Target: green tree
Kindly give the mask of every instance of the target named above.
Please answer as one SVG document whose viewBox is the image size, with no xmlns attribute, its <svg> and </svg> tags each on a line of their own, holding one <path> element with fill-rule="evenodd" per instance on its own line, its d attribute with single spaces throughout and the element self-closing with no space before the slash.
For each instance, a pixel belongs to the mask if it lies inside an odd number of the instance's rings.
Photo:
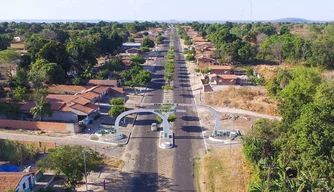
<svg viewBox="0 0 334 192">
<path fill-rule="evenodd" d="M 290 30 L 288 26 L 286 25 L 281 25 L 280 28 L 280 35 L 289 34 L 290 34 Z"/>
<path fill-rule="evenodd" d="M 80 146 L 61 146 L 56 148 L 54 152 L 51 153 L 37 163 L 43 170 L 48 169 L 54 170 L 57 175 L 63 174 L 65 178 L 65 186 L 67 189 L 74 190 L 77 182 L 82 180 L 85 175 L 85 168 L 88 175 L 92 171 L 97 171 L 100 167 L 102 163 L 102 157 L 98 153 L 94 151 L 89 148 Z M 85 165 L 84 160 L 86 163 Z"/>
<path fill-rule="evenodd" d="M 0 34 L 0 51 L 7 49 L 10 45 L 11 39 L 12 41 L 12 36 L 9 34 Z"/>
<path fill-rule="evenodd" d="M 28 99 L 28 96 L 26 87 L 16 87 L 13 92 L 14 99 L 18 101 L 24 101 Z"/>
<path fill-rule="evenodd" d="M 196 59 L 193 55 L 189 54 L 188 54 L 185 59 L 188 61 L 194 61 Z"/>
<path fill-rule="evenodd" d="M 147 37 L 145 37 L 142 41 L 142 47 L 154 48 L 153 47 L 155 46 L 154 41 L 153 41 Z"/>
<path fill-rule="evenodd" d="M 124 103 L 124 99 L 122 98 L 115 98 L 110 100 L 110 104 L 114 106 L 115 105 L 122 105 L 123 107 Z"/>
<path fill-rule="evenodd" d="M 143 64 L 147 61 L 141 56 L 138 55 L 134 56 L 133 56 L 130 58 L 131 62 L 142 64 Z"/>
<path fill-rule="evenodd" d="M 321 83 L 321 77 L 319 72 L 317 69 L 313 68 L 297 67 L 290 72 L 292 78 L 289 82 L 279 94 L 280 99 L 282 100 L 279 106 L 279 110 L 283 117 L 283 121 L 288 125 L 295 121 L 295 120 L 299 118 L 301 108 L 305 105 L 313 101 L 313 97 L 315 93 L 316 87 Z"/>
<path fill-rule="evenodd" d="M 151 81 L 151 77 L 152 73 L 149 71 L 145 70 L 141 70 L 134 78 L 135 79 L 133 79 L 136 84 L 143 86 L 145 85 Z"/>
<path fill-rule="evenodd" d="M 16 64 L 18 59 L 20 58 L 20 56 L 15 50 L 11 49 L 5 49 L 7 50 L 0 51 L 0 63 L 3 64 L 7 65 L 9 69 L 13 64 Z M 10 72 L 10 69 L 9 70 Z"/>
<path fill-rule="evenodd" d="M 124 106 L 120 105 L 116 105 L 114 106 L 109 110 L 108 114 L 112 117 L 116 118 L 118 116 L 122 113 L 124 112 Z"/>
<path fill-rule="evenodd" d="M 51 117 L 52 115 L 51 104 L 46 100 L 44 96 L 39 96 L 34 99 L 35 106 L 31 108 L 30 113 L 34 116 L 32 117 L 36 118 L 38 117 L 40 121 L 43 121 L 44 117 L 47 115 Z"/>
<path fill-rule="evenodd" d="M 48 61 L 48 63 L 55 63 L 59 65 L 66 71 L 68 71 L 70 68 L 71 67 L 68 60 L 68 54 L 65 47 L 62 43 L 55 41 L 50 41 L 42 47 L 38 53 L 38 58 L 41 59 Z"/>
<path fill-rule="evenodd" d="M 69 58 L 71 63 L 72 68 L 76 70 L 79 74 L 80 73 L 84 70 L 84 65 L 89 65 L 94 66 L 97 62 L 98 50 L 96 46 L 90 41 L 89 41 L 82 39 L 70 39 L 72 40 L 67 44 L 66 49 L 69 54 Z"/>
<path fill-rule="evenodd" d="M 140 49 L 141 52 L 149 52 L 149 48 L 147 47 L 143 47 L 143 45 Z"/>
</svg>

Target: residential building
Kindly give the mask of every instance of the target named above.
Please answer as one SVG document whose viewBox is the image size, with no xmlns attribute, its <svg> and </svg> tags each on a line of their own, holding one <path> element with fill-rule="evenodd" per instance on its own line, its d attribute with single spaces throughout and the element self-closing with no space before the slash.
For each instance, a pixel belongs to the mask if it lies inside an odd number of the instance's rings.
<svg viewBox="0 0 334 192">
<path fill-rule="evenodd" d="M 215 81 L 216 84 L 219 85 L 236 85 L 237 80 L 237 76 L 235 75 L 217 75 L 217 77 Z"/>
<path fill-rule="evenodd" d="M 118 87 L 118 81 L 116 80 L 104 80 L 92 79 L 88 81 L 87 86 L 103 86 L 114 87 Z"/>
<path fill-rule="evenodd" d="M 209 66 L 210 72 L 210 74 L 215 74 L 219 75 L 226 74 L 231 74 L 232 72 L 232 68 L 231 66 L 215 65 L 211 65 Z"/>
<path fill-rule="evenodd" d="M 88 86 L 84 86 L 70 85 L 56 85 L 54 84 L 49 86 L 49 91 L 50 93 L 59 94 L 68 94 L 72 95 L 85 92 L 84 91 L 92 87 Z"/>
<path fill-rule="evenodd" d="M 3 192 L 7 192 L 11 190 L 13 190 L 16 192 L 22 191 L 29 192 L 31 191 L 35 184 L 34 175 L 32 172 L 0 172 L 0 191 Z"/>
<path fill-rule="evenodd" d="M 135 48 L 140 49 L 141 45 L 141 43 L 131 42 L 125 42 L 127 43 L 123 43 L 121 49 L 122 52 L 124 52 L 129 49 Z"/>
<path fill-rule="evenodd" d="M 203 66 L 207 66 L 214 65 L 216 62 L 216 60 L 212 58 L 205 57 L 201 56 L 203 57 L 198 57 L 196 62 L 199 68 L 203 68 Z"/>
</svg>

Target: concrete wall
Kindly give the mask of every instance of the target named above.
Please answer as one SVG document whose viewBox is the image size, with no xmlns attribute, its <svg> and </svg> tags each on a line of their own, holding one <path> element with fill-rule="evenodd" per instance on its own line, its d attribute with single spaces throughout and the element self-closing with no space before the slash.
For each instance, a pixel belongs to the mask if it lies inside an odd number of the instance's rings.
<svg viewBox="0 0 334 192">
<path fill-rule="evenodd" d="M 211 69 L 210 74 L 214 74 L 214 73 L 218 75 L 229 74 L 231 74 L 231 70 L 224 69 L 226 70 L 222 69 Z"/>
<path fill-rule="evenodd" d="M 80 131 L 78 124 L 79 123 L 66 123 L 50 122 L 32 121 L 12 120 L 7 120 L 1 119 L 0 122 L 0 127 L 3 128 L 25 129 L 28 130 L 41 130 L 47 132 L 72 132 L 76 133 Z"/>
<path fill-rule="evenodd" d="M 231 80 L 233 79 L 227 79 L 217 78 L 216 80 L 216 84 L 219 85 L 236 85 L 236 79 Z"/>
<path fill-rule="evenodd" d="M 78 115 L 72 112 L 53 111 L 52 115 L 50 118 L 47 114 L 44 118 L 45 121 L 54 121 L 69 122 L 73 123 L 78 122 Z"/>
</svg>

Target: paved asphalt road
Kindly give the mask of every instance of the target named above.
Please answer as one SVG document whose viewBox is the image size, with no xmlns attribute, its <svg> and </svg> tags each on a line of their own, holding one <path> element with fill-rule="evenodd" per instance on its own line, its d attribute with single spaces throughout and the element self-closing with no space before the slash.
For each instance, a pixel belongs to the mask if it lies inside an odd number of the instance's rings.
<svg viewBox="0 0 334 192">
<path fill-rule="evenodd" d="M 150 130 L 150 126 L 153 122 L 157 122 L 156 119 L 156 115 L 148 113 L 149 114 L 144 114 L 138 115 L 135 125 L 136 126 L 132 134 L 131 139 L 129 143 L 130 147 L 134 147 L 139 148 L 140 154 L 136 158 L 136 166 L 134 170 L 135 176 L 132 182 L 132 191 L 157 191 L 159 178 L 158 173 L 157 157 L 158 137 L 159 137 L 158 132 L 153 132 Z M 163 103 L 163 93 L 162 86 L 165 85 L 164 78 L 164 67 L 166 60 L 162 57 L 158 57 L 156 61 L 156 65 L 152 74 L 152 81 L 148 84 L 147 89 L 148 87 L 143 103 Z M 166 40 L 163 46 L 160 50 L 164 52 L 161 53 L 162 56 L 166 56 L 166 52 L 168 49 L 169 43 L 170 42 Z M 169 39 L 169 32 L 166 33 L 167 39 Z"/>
<path fill-rule="evenodd" d="M 194 191 L 196 190 L 194 182 L 193 173 L 193 160 L 195 156 L 198 156 L 198 149 L 203 147 L 203 139 L 201 135 L 202 130 L 199 123 L 199 119 L 197 115 L 196 108 L 186 108 L 187 113 L 177 113 L 176 116 L 182 118 L 177 118 L 174 124 L 174 132 L 176 149 L 175 152 L 173 171 L 174 191 Z M 190 83 L 189 74 L 186 65 L 180 42 L 176 29 L 174 27 L 174 38 L 175 42 L 174 47 L 176 59 L 175 67 L 174 84 L 174 103 L 194 104 L 194 98 Z"/>
<path fill-rule="evenodd" d="M 203 143 L 201 135 L 201 128 L 199 125 L 199 119 L 197 115 L 196 109 L 188 108 L 186 113 L 177 113 L 176 116 L 179 117 L 174 123 L 175 147 L 172 181 L 172 191 L 196 191 L 194 183 L 193 172 L 193 158 L 198 155 L 198 149 Z M 132 185 L 132 191 L 155 191 L 159 190 L 158 183 L 162 179 L 158 174 L 157 160 L 158 132 L 151 132 L 150 127 L 151 123 L 156 121 L 156 115 L 150 114 L 139 115 L 135 124 L 136 125 L 129 144 L 131 148 L 135 147 L 139 148 L 140 154 L 136 157 L 135 174 Z M 182 103 L 193 104 L 194 100 L 189 80 L 189 76 L 176 29 L 174 27 L 174 46 L 176 58 L 175 66 L 173 98 L 175 103 Z M 161 88 L 165 83 L 163 79 L 164 75 L 163 67 L 166 61 L 162 58 L 158 58 L 156 67 L 152 77 L 152 81 L 147 87 L 152 90 L 146 93 L 144 103 L 163 103 L 163 92 Z M 167 51 L 169 43 L 168 40 L 163 46 L 163 50 Z M 167 52 L 161 53 L 165 56 Z M 169 39 L 169 32 L 166 37 Z"/>
</svg>

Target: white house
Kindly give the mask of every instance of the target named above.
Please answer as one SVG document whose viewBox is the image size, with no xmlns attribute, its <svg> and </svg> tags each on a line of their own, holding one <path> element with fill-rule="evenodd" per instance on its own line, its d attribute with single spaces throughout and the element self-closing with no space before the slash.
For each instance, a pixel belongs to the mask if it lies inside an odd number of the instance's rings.
<svg viewBox="0 0 334 192">
<path fill-rule="evenodd" d="M 35 185 L 34 176 L 32 172 L 0 172 L 0 191 L 2 192 L 6 192 L 10 190 L 14 190 L 16 192 L 23 191 L 30 192 L 34 186 Z"/>
</svg>

